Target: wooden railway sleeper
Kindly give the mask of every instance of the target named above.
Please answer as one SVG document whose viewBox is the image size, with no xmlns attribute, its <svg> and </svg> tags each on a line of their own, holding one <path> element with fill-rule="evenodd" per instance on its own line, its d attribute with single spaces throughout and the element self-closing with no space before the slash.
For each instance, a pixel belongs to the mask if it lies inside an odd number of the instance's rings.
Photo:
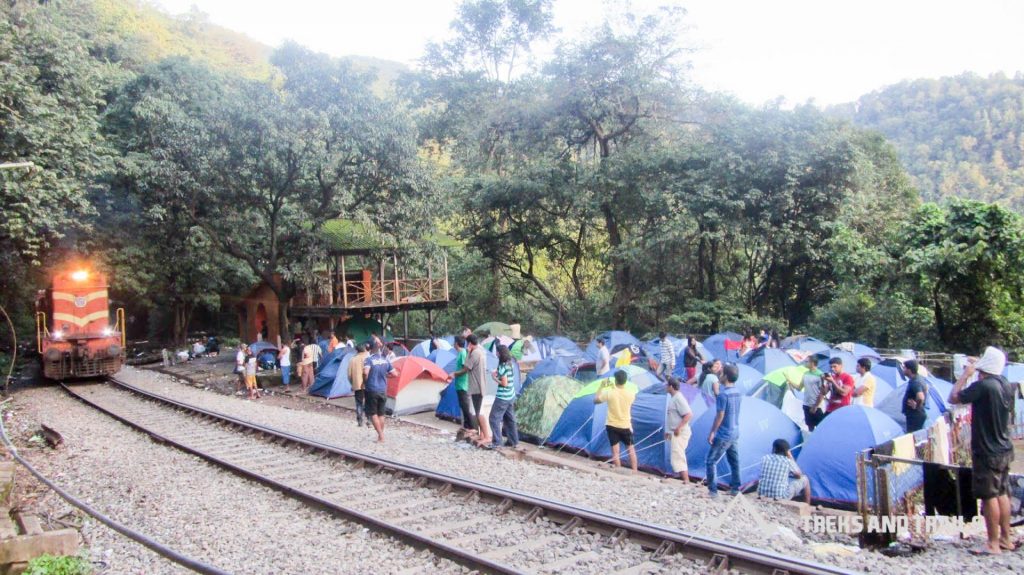
<svg viewBox="0 0 1024 575">
<path fill-rule="evenodd" d="M 514 503 L 510 498 L 504 498 L 497 506 L 494 512 L 495 515 L 504 515 L 507 511 L 513 507 Z"/>
<path fill-rule="evenodd" d="M 444 497 L 451 493 L 453 489 L 453 484 L 446 482 L 438 488 L 437 493 L 438 497 Z"/>
<path fill-rule="evenodd" d="M 544 509 L 539 506 L 535 506 L 526 514 L 524 521 L 527 523 L 531 523 L 535 521 L 540 517 L 544 515 Z"/>
<path fill-rule="evenodd" d="M 628 537 L 629 533 L 626 529 L 620 528 L 616 528 L 609 537 L 608 541 L 605 544 L 606 547 L 612 548 L 616 547 L 624 540 Z"/>
<path fill-rule="evenodd" d="M 772 575 L 789 575 L 790 571 L 783 569 L 779 568 L 775 568 L 777 569 L 774 569 Z"/>
<path fill-rule="evenodd" d="M 582 525 L 583 521 L 577 516 L 573 516 L 570 520 L 563 524 L 558 530 L 559 533 L 566 535 L 570 534 L 573 529 Z"/>
<path fill-rule="evenodd" d="M 658 547 L 652 554 L 652 560 L 659 561 L 667 555 L 673 552 L 675 548 L 675 543 L 671 541 L 663 541 Z"/>
<path fill-rule="evenodd" d="M 715 553 L 708 561 L 706 565 L 706 572 L 709 573 L 719 574 L 727 572 L 729 568 L 729 560 L 727 555 L 719 553 Z"/>
</svg>

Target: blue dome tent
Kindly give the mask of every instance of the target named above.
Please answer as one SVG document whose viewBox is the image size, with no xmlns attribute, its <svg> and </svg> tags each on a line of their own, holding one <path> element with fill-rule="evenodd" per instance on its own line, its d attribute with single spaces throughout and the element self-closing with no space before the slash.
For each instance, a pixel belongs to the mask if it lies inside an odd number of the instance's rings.
<svg viewBox="0 0 1024 575">
<path fill-rule="evenodd" d="M 835 345 L 833 349 L 849 352 L 857 359 L 864 357 L 870 358 L 873 362 L 878 362 L 882 360 L 881 356 L 875 349 L 863 344 L 851 342 L 846 342 Z"/>
<path fill-rule="evenodd" d="M 537 347 L 542 358 L 558 357 L 571 358 L 578 358 L 583 356 L 583 352 L 576 343 L 566 337 L 558 336 L 547 336 L 549 337 L 539 338 L 534 342 Z"/>
<path fill-rule="evenodd" d="M 526 377 L 522 387 L 526 388 L 539 378 L 553 375 L 564 376 L 568 376 L 572 369 L 571 359 L 563 356 L 551 356 L 537 363 L 534 368 Z"/>
<path fill-rule="evenodd" d="M 756 483 L 760 476 L 760 461 L 763 456 L 771 452 L 774 439 L 786 439 L 792 446 L 800 445 L 801 433 L 796 424 L 774 406 L 756 398 L 744 397 L 741 403 L 739 441 L 738 445 L 741 473 L 740 481 L 741 489 L 745 489 Z M 710 408 L 692 424 L 693 438 L 690 442 L 686 453 L 691 477 L 699 479 L 706 478 L 706 469 L 705 463 L 710 447 L 707 438 L 717 414 L 715 408 Z M 719 484 L 728 485 L 730 481 L 730 471 L 724 455 L 717 466 Z"/>
<path fill-rule="evenodd" d="M 739 360 L 738 349 L 739 344 L 742 340 L 742 336 L 734 332 L 723 332 L 713 335 L 705 339 L 702 343 L 705 349 L 715 358 L 724 362 L 729 361 L 735 362 Z M 726 343 L 727 340 L 735 343 L 735 349 L 726 349 Z"/>
<path fill-rule="evenodd" d="M 748 353 L 741 358 L 741 362 L 746 364 L 756 369 L 762 373 L 766 374 L 781 368 L 796 365 L 796 361 L 785 352 L 779 349 L 773 348 L 759 348 Z"/>
<path fill-rule="evenodd" d="M 876 401 L 875 408 L 887 415 L 902 427 L 905 426 L 906 420 L 902 411 L 904 396 L 906 392 L 907 381 L 892 391 L 881 401 Z M 925 408 L 926 418 L 925 427 L 930 427 L 934 420 L 947 411 L 945 400 L 933 382 L 929 382 Z M 943 383 L 950 385 L 942 380 L 938 380 L 940 387 Z"/>
<path fill-rule="evenodd" d="M 348 377 L 348 363 L 355 354 L 350 348 L 340 348 L 329 354 L 321 361 L 313 383 L 308 392 L 310 394 L 331 399 L 344 396 L 352 395 L 351 383 Z"/>
<path fill-rule="evenodd" d="M 830 372 L 830 360 L 833 358 L 839 358 L 842 362 L 844 372 L 852 375 L 856 374 L 856 365 L 857 359 L 852 353 L 836 349 L 832 349 L 825 352 L 814 354 L 819 358 L 818 365 L 818 369 L 825 373 Z"/>
<path fill-rule="evenodd" d="M 630 333 L 623 331 L 608 331 L 600 334 L 592 341 L 588 345 L 585 352 L 585 357 L 592 361 L 597 359 L 597 347 L 596 340 L 600 339 L 604 341 L 609 353 L 613 353 L 631 345 L 642 347 L 641 342 Z"/>
<path fill-rule="evenodd" d="M 888 416 L 877 409 L 854 405 L 842 408 L 831 414 L 818 426 L 803 446 L 798 458 L 798 465 L 811 481 L 812 498 L 823 501 L 846 504 L 856 503 L 858 499 L 857 482 L 856 453 L 897 437 L 903 433 L 903 429 Z"/>
<path fill-rule="evenodd" d="M 780 343 L 780 347 L 785 350 L 795 350 L 802 351 L 806 353 L 815 354 L 822 352 L 826 352 L 831 348 L 828 344 L 810 336 L 799 335 L 785 338 Z"/>
<path fill-rule="evenodd" d="M 430 354 L 430 348 L 431 340 L 427 339 L 419 343 L 410 350 L 410 354 L 416 357 L 428 358 Z M 453 349 L 454 340 L 454 336 L 444 336 L 446 337 L 439 338 L 438 349 L 450 350 Z"/>
</svg>

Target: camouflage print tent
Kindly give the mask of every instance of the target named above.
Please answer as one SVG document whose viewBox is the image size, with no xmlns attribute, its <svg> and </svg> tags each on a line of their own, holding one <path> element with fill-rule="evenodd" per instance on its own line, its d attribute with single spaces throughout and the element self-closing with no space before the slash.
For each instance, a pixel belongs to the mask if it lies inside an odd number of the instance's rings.
<svg viewBox="0 0 1024 575">
<path fill-rule="evenodd" d="M 567 406 L 583 386 L 581 382 L 570 377 L 553 375 L 539 378 L 523 391 L 521 396 L 516 400 L 516 410 L 519 434 L 525 441 L 540 444 L 546 439 Z"/>
</svg>

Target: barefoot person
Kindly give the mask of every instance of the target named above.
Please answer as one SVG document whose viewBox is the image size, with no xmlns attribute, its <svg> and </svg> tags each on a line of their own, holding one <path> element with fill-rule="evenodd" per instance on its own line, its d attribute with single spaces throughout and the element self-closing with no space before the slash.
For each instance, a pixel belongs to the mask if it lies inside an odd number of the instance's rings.
<svg viewBox="0 0 1024 575">
<path fill-rule="evenodd" d="M 761 463 L 761 473 L 758 485 L 758 496 L 779 500 L 791 500 L 800 496 L 805 503 L 810 504 L 811 500 L 810 484 L 806 475 L 801 471 L 792 455 L 788 441 L 780 438 L 773 441 L 773 453 L 763 456 Z"/>
<path fill-rule="evenodd" d="M 975 554 L 997 554 L 1015 549 L 1010 526 L 1011 510 L 1009 495 L 1009 468 L 1015 456 L 1010 437 L 1011 415 L 1014 405 L 1014 388 L 1002 375 L 1006 362 L 1005 353 L 993 347 L 988 347 L 980 359 L 968 365 L 950 393 L 949 402 L 956 404 L 968 404 L 972 406 L 971 441 L 972 463 L 972 486 L 975 497 L 982 500 L 982 514 L 985 520 L 987 535 L 987 544 L 971 552 Z M 979 380 L 968 386 L 976 372 Z"/>
<path fill-rule="evenodd" d="M 485 447 L 492 442 L 491 433 L 488 418 L 482 412 L 484 392 L 486 385 L 486 378 L 488 377 L 486 351 L 480 346 L 476 335 L 471 334 L 467 339 L 468 355 L 463 369 L 468 373 L 469 380 L 468 387 L 479 429 L 479 436 L 478 440 L 481 446 Z"/>
<path fill-rule="evenodd" d="M 374 343 L 371 355 L 365 360 L 364 369 L 365 411 L 377 433 L 377 442 L 384 442 L 384 420 L 386 399 L 387 377 L 396 373 L 392 365 L 383 354 L 383 346 Z"/>
</svg>

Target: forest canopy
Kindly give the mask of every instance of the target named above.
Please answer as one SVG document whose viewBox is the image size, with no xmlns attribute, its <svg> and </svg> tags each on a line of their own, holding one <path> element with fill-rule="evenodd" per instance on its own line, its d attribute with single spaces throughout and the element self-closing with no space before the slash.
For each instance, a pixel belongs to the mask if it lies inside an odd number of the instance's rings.
<svg viewBox="0 0 1024 575">
<path fill-rule="evenodd" d="M 581 339 L 609 328 L 700 333 L 757 326 L 892 347 L 975 351 L 988 342 L 1022 350 L 1024 287 L 1015 273 L 1024 263 L 1018 208 L 1021 151 L 1019 79 L 967 77 L 911 83 L 870 95 L 848 109 L 752 107 L 695 86 L 688 74 L 684 11 L 609 13 L 602 24 L 576 37 L 563 37 L 552 25 L 552 0 L 465 0 L 445 39 L 427 48 L 418 68 L 377 72 L 362 61 L 332 58 L 291 42 L 272 50 L 210 24 L 197 12 L 176 18 L 127 0 L 15 3 L 0 5 L 0 159 L 35 162 L 36 170 L 2 172 L 0 254 L 9 273 L 0 280 L 0 303 L 30 323 L 31 293 L 51 267 L 74 253 L 97 258 L 112 272 L 117 297 L 145 321 L 139 335 L 179 341 L 223 306 L 220 295 L 247 291 L 256 281 L 282 277 L 274 287 L 282 304 L 310 282 L 324 255 L 323 225 L 341 215 L 373 226 L 386 236 L 428 252 L 439 247 L 412 240 L 443 232 L 461 243 L 451 254 L 452 306 L 437 318 L 441 331 L 490 319 L 516 320 L 532 333 L 565 333 Z M 962 121 L 939 124 L 928 97 L 960 108 Z M 551 56 L 526 58 L 539 42 L 555 42 Z"/>
</svg>

